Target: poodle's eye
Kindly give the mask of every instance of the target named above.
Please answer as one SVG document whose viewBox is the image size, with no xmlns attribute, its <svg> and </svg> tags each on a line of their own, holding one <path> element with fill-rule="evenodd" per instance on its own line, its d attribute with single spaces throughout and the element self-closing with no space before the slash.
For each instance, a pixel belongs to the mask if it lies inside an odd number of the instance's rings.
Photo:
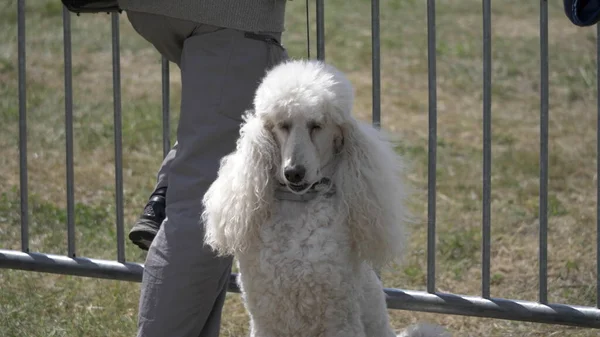
<svg viewBox="0 0 600 337">
<path fill-rule="evenodd" d="M 280 129 L 285 131 L 289 131 L 291 126 L 290 123 L 284 122 L 280 123 L 279 122 L 278 126 Z"/>
<path fill-rule="evenodd" d="M 321 128 L 321 124 L 320 126 L 319 124 L 315 122 L 312 122 L 308 124 L 308 127 L 311 133 L 312 132 L 318 130 L 322 129 Z"/>
</svg>

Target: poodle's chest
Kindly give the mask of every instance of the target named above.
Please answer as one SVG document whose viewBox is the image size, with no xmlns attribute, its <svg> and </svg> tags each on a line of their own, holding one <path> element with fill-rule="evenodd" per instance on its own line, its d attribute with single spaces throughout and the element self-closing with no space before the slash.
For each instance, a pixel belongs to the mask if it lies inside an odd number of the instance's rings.
<svg viewBox="0 0 600 337">
<path fill-rule="evenodd" d="M 350 250 L 350 235 L 348 229 L 344 224 L 344 218 L 339 215 L 334 204 L 323 203 L 310 206 L 296 203 L 282 203 L 274 209 L 271 219 L 262 226 L 258 242 L 251 248 L 252 253 L 239 258 L 247 271 L 267 280 L 275 277 L 292 288 L 298 283 L 328 281 L 336 274 L 342 273 L 349 260 Z M 339 267 L 340 271 L 333 271 Z"/>
<path fill-rule="evenodd" d="M 334 202 L 297 202 L 278 202 L 268 222 L 261 228 L 259 248 L 263 254 L 271 256 L 281 256 L 282 258 L 306 261 L 327 260 L 335 259 L 335 255 L 345 251 L 345 244 L 349 239 L 349 234 L 344 225 L 344 219 L 340 214 Z"/>
<path fill-rule="evenodd" d="M 312 204 L 290 203 L 282 203 L 273 209 L 271 219 L 262 226 L 258 241 L 247 254 L 238 257 L 241 284 L 245 295 L 246 304 L 258 326 L 279 329 L 263 335 L 276 336 L 322 336 L 325 325 L 325 312 L 330 311 L 349 295 L 356 293 L 355 283 L 348 280 L 354 280 L 349 230 L 345 224 L 345 218 L 340 215 L 334 203 L 316 203 Z M 284 325 L 268 322 L 289 322 Z"/>
</svg>

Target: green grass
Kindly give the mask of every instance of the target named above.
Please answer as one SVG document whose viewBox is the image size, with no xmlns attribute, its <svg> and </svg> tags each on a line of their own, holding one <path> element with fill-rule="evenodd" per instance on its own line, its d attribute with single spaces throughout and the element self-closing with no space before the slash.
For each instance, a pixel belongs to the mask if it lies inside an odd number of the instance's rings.
<svg viewBox="0 0 600 337">
<path fill-rule="evenodd" d="M 492 213 L 491 296 L 535 301 L 537 297 L 539 186 L 539 108 L 540 75 L 538 3 L 507 0 L 492 3 L 492 133 Z M 549 301 L 595 306 L 596 202 L 596 128 L 595 31 L 572 26 L 563 14 L 561 2 L 549 2 L 550 97 L 549 244 Z M 437 289 L 462 294 L 480 294 L 481 281 L 482 147 L 482 25 L 480 0 L 437 1 L 438 138 L 437 251 Z M 110 16 L 99 14 L 72 16 L 77 256 L 115 259 L 114 166 Z M 410 162 L 409 180 L 417 190 L 411 202 L 418 220 L 411 228 L 410 248 L 404 263 L 382 274 L 387 287 L 424 290 L 426 278 L 427 148 L 428 108 L 426 2 L 413 0 L 382 1 L 381 19 L 383 128 L 400 136 L 399 150 Z M 31 251 L 66 254 L 65 140 L 62 26 L 61 6 L 57 0 L 26 1 L 28 146 Z M 139 284 L 19 271 L 0 270 L 0 336 L 135 336 Z M 162 154 L 160 58 L 151 46 L 133 31 L 125 17 L 121 16 L 121 45 L 125 218 L 127 227 L 134 221 L 152 188 Z M 0 155 L 0 248 L 20 249 L 16 0 L 0 4 Z M 369 120 L 371 108 L 370 1 L 328 0 L 326 6 L 326 59 L 347 73 L 356 87 L 356 115 Z M 596 336 L 596 331 L 559 326 L 391 310 L 392 323 L 399 329 L 415 321 L 432 321 L 449 327 L 458 336 Z M 283 40 L 293 58 L 306 55 L 304 1 L 288 2 L 287 31 Z M 229 294 L 224 313 L 223 337 L 242 337 L 247 331 L 248 319 L 237 294 Z M 179 104 L 179 73 L 171 66 L 172 132 L 174 136 Z M 145 254 L 127 242 L 126 255 L 129 261 L 143 262 Z M 316 31 L 311 32 L 311 54 L 316 55 Z"/>
</svg>

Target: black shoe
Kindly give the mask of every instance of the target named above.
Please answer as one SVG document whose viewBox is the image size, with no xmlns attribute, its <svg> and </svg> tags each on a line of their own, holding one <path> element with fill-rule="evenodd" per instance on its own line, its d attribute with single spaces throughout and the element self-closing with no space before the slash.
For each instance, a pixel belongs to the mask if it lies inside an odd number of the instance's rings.
<svg viewBox="0 0 600 337">
<path fill-rule="evenodd" d="M 166 209 L 166 188 L 161 188 L 154 192 L 147 203 L 141 216 L 136 222 L 129 233 L 129 239 L 140 248 L 143 250 L 148 250 L 162 223 L 166 216 L 165 207 Z"/>
</svg>

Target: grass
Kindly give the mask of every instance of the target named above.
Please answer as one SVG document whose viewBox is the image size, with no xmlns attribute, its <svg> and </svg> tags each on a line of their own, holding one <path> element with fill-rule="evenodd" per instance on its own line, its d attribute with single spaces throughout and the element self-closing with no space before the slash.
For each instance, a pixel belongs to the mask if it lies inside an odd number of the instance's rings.
<svg viewBox="0 0 600 337">
<path fill-rule="evenodd" d="M 539 152 L 539 4 L 505 0 L 492 5 L 492 113 L 492 206 L 491 296 L 536 301 L 537 295 Z M 595 31 L 572 26 L 564 16 L 560 2 L 549 2 L 550 97 L 549 244 L 548 249 L 549 301 L 595 306 L 596 136 Z M 437 2 L 438 137 L 437 198 L 437 287 L 439 291 L 479 295 L 481 282 L 482 144 L 482 28 L 480 1 Z M 73 62 L 77 256 L 115 259 L 114 169 L 110 17 L 102 14 L 72 16 Z M 419 220 L 411 227 L 411 247 L 404 263 L 382 274 L 387 287 L 424 290 L 426 277 L 427 144 L 428 110 L 426 2 L 413 0 L 382 1 L 382 127 L 400 136 L 399 150 L 411 163 L 408 176 L 416 191 L 412 204 Z M 27 1 L 27 88 L 31 251 L 66 254 L 65 147 L 61 9 L 58 1 Z M 0 270 L 0 336 L 131 336 L 135 334 L 139 284 L 7 270 Z M 125 218 L 128 225 L 134 221 L 151 190 L 162 153 L 161 129 L 160 58 L 150 45 L 137 35 L 122 15 L 121 26 Z M 19 209 L 17 57 L 16 0 L 0 4 L 0 146 L 0 177 L 4 187 L 0 195 L 0 248 L 20 249 Z M 361 118 L 371 118 L 370 1 L 328 0 L 326 8 L 326 59 L 347 73 L 356 87 L 356 113 Z M 449 327 L 458 336 L 596 336 L 597 332 L 586 329 L 498 320 L 391 310 L 392 323 L 398 328 L 417 321 L 432 321 Z M 303 1 L 291 1 L 284 41 L 293 57 L 306 55 Z M 223 337 L 241 337 L 247 332 L 247 317 L 237 294 L 229 294 L 224 313 Z M 179 74 L 171 67 L 173 127 L 176 123 L 179 100 Z M 127 242 L 126 255 L 129 260 L 143 262 L 145 254 Z M 315 55 L 315 30 L 311 31 L 311 54 Z"/>
</svg>

